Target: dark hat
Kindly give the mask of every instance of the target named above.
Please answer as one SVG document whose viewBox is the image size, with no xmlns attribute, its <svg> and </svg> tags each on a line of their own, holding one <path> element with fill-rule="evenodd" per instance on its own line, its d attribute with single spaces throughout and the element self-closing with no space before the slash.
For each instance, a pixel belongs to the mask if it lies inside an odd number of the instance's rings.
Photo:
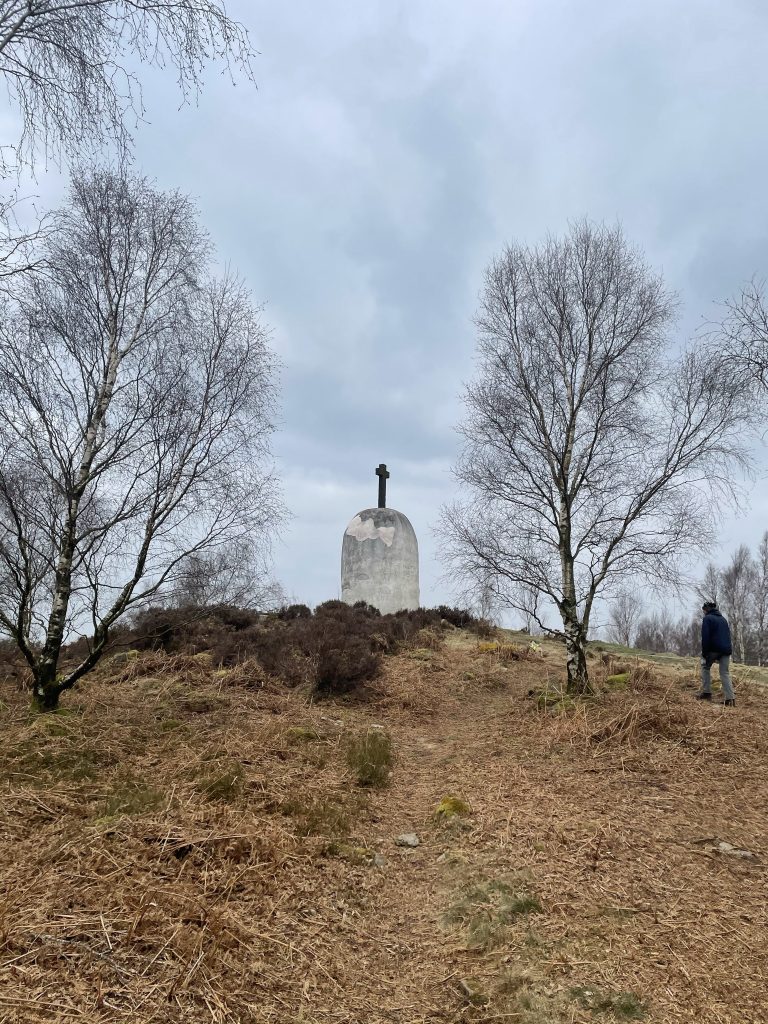
<svg viewBox="0 0 768 1024">
<path fill-rule="evenodd" d="M 706 613 L 707 612 L 711 611 L 717 607 L 716 601 L 705 601 L 702 606 L 702 611 Z"/>
</svg>

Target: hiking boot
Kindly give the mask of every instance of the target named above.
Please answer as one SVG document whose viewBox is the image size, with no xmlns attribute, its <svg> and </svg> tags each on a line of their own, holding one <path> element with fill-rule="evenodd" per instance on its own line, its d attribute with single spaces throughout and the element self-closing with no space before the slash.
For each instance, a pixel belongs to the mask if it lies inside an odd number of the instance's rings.
<svg viewBox="0 0 768 1024">
<path fill-rule="evenodd" d="M 700 692 L 695 695 L 695 699 L 700 700 L 704 700 L 711 701 L 712 697 L 711 692 Z"/>
<path fill-rule="evenodd" d="M 721 702 L 723 707 L 735 707 L 735 699 L 726 699 Z"/>
</svg>

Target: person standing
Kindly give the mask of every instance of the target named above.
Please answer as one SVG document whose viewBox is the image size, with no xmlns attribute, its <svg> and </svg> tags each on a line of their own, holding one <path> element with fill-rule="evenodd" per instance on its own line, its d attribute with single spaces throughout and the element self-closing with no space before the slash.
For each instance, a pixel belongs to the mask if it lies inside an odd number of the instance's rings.
<svg viewBox="0 0 768 1024">
<path fill-rule="evenodd" d="M 701 668 L 701 691 L 695 695 L 698 700 L 711 700 L 711 668 L 714 663 L 718 662 L 719 676 L 723 692 L 723 705 L 727 707 L 735 707 L 735 697 L 729 671 L 732 646 L 730 629 L 727 621 L 717 607 L 716 602 L 708 601 L 703 604 L 702 609 L 704 616 L 702 621 Z"/>
</svg>

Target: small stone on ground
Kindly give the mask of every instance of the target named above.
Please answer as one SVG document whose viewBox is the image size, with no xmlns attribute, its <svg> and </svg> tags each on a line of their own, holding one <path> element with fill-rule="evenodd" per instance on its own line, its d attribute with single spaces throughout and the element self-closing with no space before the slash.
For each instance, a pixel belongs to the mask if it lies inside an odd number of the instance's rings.
<svg viewBox="0 0 768 1024">
<path fill-rule="evenodd" d="M 418 836 L 414 833 L 406 833 L 396 836 L 395 843 L 397 846 L 413 848 L 419 846 L 420 842 Z"/>
</svg>

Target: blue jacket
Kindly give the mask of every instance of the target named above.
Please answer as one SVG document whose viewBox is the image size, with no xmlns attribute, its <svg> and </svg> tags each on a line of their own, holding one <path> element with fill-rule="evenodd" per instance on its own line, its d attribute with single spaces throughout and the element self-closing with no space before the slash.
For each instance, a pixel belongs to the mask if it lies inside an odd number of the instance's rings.
<svg viewBox="0 0 768 1024">
<path fill-rule="evenodd" d="M 718 609 L 714 609 L 706 614 L 702 621 L 702 657 L 714 654 L 721 655 L 732 655 L 731 635 L 729 626 L 727 621 Z"/>
</svg>

